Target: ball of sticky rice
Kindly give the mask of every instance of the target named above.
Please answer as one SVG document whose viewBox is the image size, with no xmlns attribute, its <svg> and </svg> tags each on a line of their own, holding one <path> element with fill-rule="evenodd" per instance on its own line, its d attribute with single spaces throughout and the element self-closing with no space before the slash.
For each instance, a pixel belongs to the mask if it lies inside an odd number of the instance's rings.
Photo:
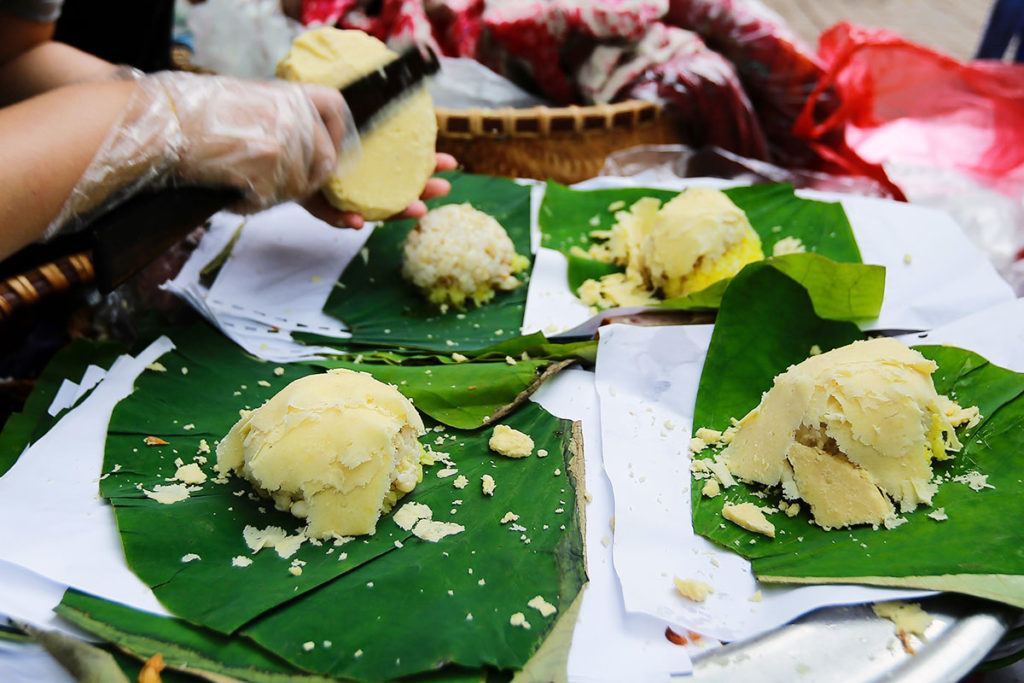
<svg viewBox="0 0 1024 683">
<path fill-rule="evenodd" d="M 431 97 L 424 86 L 406 94 L 382 116 L 378 124 L 361 138 L 362 155 L 357 164 L 339 167 L 329 177 L 322 191 L 331 203 L 341 210 L 357 212 L 369 220 L 381 220 L 397 214 L 418 198 L 435 168 L 436 116 Z M 288 53 L 277 65 L 277 75 L 281 78 L 340 88 L 381 67 L 399 56 L 379 40 L 361 31 L 321 27 L 302 32 L 294 41 Z"/>
<path fill-rule="evenodd" d="M 515 251 L 515 247 L 504 228 L 496 219 L 467 203 L 442 205 L 429 211 L 409 233 L 404 241 L 402 275 L 422 292 L 428 300 L 446 310 L 449 305 L 464 309 L 468 301 L 478 306 L 490 301 L 498 290 L 513 290 L 522 283 L 514 276 L 529 266 L 529 259 Z"/>
<path fill-rule="evenodd" d="M 275 507 L 306 520 L 308 537 L 322 538 L 374 533 L 378 518 L 403 495 L 413 490 L 422 477 L 420 436 L 425 432 L 421 417 L 411 402 L 395 388 L 379 381 L 367 373 L 338 369 L 294 380 L 256 410 L 245 412 L 218 445 L 216 470 L 223 476 L 232 471 L 249 481 L 260 494 L 274 499 Z"/>
<path fill-rule="evenodd" d="M 759 237 L 752 227 L 745 213 L 722 192 L 714 188 L 692 187 L 677 195 L 659 210 L 641 244 L 641 257 L 648 280 L 655 289 L 660 289 L 667 298 L 684 296 L 703 289 L 717 281 L 733 276 L 747 264 L 764 258 Z"/>
<path fill-rule="evenodd" d="M 932 461 L 946 459 L 961 447 L 954 426 L 977 419 L 977 408 L 962 409 L 947 397 L 938 394 L 931 378 L 937 364 L 891 337 L 860 341 L 809 358 L 778 375 L 758 406 L 740 420 L 722 456 L 733 476 L 767 485 L 781 485 L 784 498 L 806 500 L 816 523 L 828 529 L 858 524 L 889 524 L 895 515 L 895 504 L 903 513 L 930 502 L 938 486 L 933 481 Z"/>
</svg>

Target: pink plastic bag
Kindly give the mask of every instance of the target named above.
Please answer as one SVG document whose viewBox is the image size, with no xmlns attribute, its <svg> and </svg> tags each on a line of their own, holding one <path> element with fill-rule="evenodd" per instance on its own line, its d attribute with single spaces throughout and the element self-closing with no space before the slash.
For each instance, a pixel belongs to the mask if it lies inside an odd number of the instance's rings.
<svg viewBox="0 0 1024 683">
<path fill-rule="evenodd" d="M 832 132 L 845 129 L 845 141 L 859 156 L 872 163 L 895 162 L 962 172 L 1012 198 L 1019 198 L 1024 190 L 1024 66 L 990 61 L 975 61 L 966 64 L 905 39 L 895 33 L 881 29 L 863 29 L 842 22 L 819 37 L 819 54 L 827 73 L 807 101 L 794 128 L 796 134 L 819 140 Z M 814 120 L 814 106 L 818 96 L 834 87 L 839 94 L 841 105 L 823 120 Z"/>
</svg>

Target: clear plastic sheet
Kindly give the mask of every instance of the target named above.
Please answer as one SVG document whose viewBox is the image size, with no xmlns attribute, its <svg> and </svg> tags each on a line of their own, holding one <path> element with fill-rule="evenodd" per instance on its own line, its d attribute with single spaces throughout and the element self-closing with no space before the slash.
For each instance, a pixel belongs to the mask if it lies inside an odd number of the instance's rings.
<svg viewBox="0 0 1024 683">
<path fill-rule="evenodd" d="M 717 146 L 692 147 L 684 145 L 652 145 L 632 147 L 608 155 L 599 176 L 632 176 L 652 170 L 666 178 L 720 178 L 734 180 L 744 183 L 773 182 L 790 183 L 793 187 L 874 197 L 891 198 L 888 188 L 869 177 L 832 174 L 804 169 L 788 169 L 757 159 L 748 158 Z"/>
<path fill-rule="evenodd" d="M 191 34 L 193 51 L 192 63 L 219 74 L 256 78 L 269 78 L 274 76 L 277 63 L 287 52 L 293 39 L 303 30 L 302 25 L 287 18 L 281 11 L 281 3 L 277 0 L 206 0 L 200 4 L 178 3 L 186 13 L 185 23 Z"/>
</svg>

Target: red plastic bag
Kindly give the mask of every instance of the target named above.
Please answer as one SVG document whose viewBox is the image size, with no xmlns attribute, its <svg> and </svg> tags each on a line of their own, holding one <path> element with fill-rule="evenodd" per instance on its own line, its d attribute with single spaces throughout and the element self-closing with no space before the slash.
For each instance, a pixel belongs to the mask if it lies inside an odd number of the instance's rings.
<svg viewBox="0 0 1024 683">
<path fill-rule="evenodd" d="M 990 61 L 974 61 L 967 64 L 907 40 L 888 30 L 859 28 L 843 22 L 823 34 L 819 40 L 819 56 L 827 69 L 824 77 L 805 104 L 793 130 L 798 134 L 815 140 L 843 130 L 846 143 L 863 159 L 876 163 L 896 162 L 961 172 L 1013 198 L 1019 198 L 1024 190 L 1024 66 Z M 836 88 L 842 104 L 820 122 L 813 117 L 816 99 L 830 88 Z"/>
</svg>

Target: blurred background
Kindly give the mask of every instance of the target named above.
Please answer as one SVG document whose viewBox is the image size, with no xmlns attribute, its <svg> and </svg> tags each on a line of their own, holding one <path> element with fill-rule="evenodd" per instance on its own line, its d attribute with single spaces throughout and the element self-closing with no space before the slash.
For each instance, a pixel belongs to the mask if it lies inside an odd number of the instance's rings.
<svg viewBox="0 0 1024 683">
<path fill-rule="evenodd" d="M 824 31 L 840 21 L 848 21 L 862 26 L 890 28 L 908 39 L 934 48 L 960 60 L 970 60 L 975 54 L 992 7 L 990 0 L 765 0 L 765 4 L 780 14 L 797 34 L 813 45 Z"/>
</svg>

